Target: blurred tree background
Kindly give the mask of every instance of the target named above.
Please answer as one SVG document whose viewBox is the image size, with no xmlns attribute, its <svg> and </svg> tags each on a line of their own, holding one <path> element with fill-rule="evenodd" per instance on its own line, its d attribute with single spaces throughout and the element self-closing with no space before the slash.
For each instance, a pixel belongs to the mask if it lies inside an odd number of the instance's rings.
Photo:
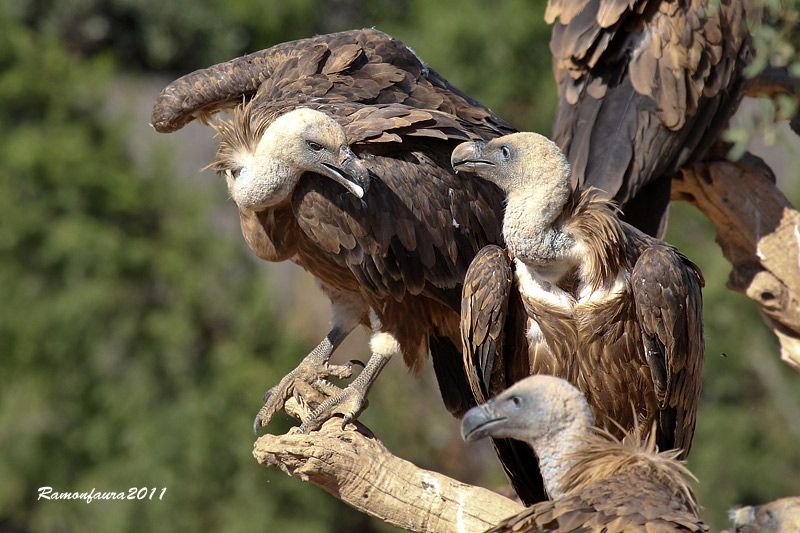
<svg viewBox="0 0 800 533">
<path fill-rule="evenodd" d="M 308 276 L 292 265 L 268 265 L 249 252 L 239 234 L 237 217 L 222 184 L 210 171 L 197 172 L 213 158 L 212 132 L 196 125 L 166 137 L 147 128 L 150 105 L 163 85 L 186 72 L 281 42 L 346 29 L 374 26 L 404 41 L 446 78 L 520 128 L 549 133 L 556 102 L 543 1 L 307 0 L 23 0 L 0 3 L 0 280 L 2 287 L 0 324 L 0 531 L 386 531 L 390 528 L 345 507 L 323 491 L 258 466 L 253 459 L 251 424 L 264 390 L 289 371 L 326 331 L 327 308 Z M 779 361 L 777 344 L 748 300 L 723 288 L 729 267 L 714 243 L 714 227 L 689 205 L 675 205 L 668 238 L 701 266 L 706 276 L 705 305 L 707 348 L 703 395 L 690 466 L 700 479 L 696 492 L 714 529 L 726 526 L 726 510 L 734 504 L 754 504 L 800 492 L 800 376 Z M 504 479 L 490 449 L 461 444 L 456 424 L 444 410 L 430 370 L 416 381 L 394 360 L 371 393 L 371 407 L 361 417 L 397 455 L 469 482 L 499 488 Z M 36 501 L 39 486 L 59 491 L 126 491 L 131 487 L 168 488 L 159 501 Z M 788 197 L 800 205 L 796 155 L 773 147 L 770 160 Z M 365 334 L 349 339 L 337 358 L 365 357 Z M 270 432 L 285 432 L 290 422 L 284 418 L 273 423 Z"/>
</svg>

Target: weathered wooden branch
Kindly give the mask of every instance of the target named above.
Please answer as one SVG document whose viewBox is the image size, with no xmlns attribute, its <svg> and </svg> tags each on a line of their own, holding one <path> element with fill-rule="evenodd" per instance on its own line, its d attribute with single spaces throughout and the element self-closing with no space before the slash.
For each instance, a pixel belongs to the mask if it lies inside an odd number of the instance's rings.
<svg viewBox="0 0 800 533">
<path fill-rule="evenodd" d="M 748 154 L 735 164 L 720 157 L 710 157 L 704 162 L 683 171 L 672 183 L 672 199 L 688 201 L 699 208 L 717 227 L 717 240 L 726 258 L 734 265 L 727 284 L 730 289 L 743 293 L 756 302 L 767 325 L 774 331 L 780 343 L 782 359 L 800 372 L 800 215 L 776 186 L 773 172 L 761 159 Z"/>
<path fill-rule="evenodd" d="M 438 473 L 419 468 L 411 463 L 393 455 L 361 423 L 349 424 L 345 430 L 341 429 L 342 418 L 334 418 L 327 421 L 320 430 L 307 434 L 292 432 L 285 435 L 264 435 L 255 442 L 253 455 L 263 466 L 279 468 L 292 477 L 315 484 L 356 509 L 376 517 L 394 526 L 416 532 L 472 532 L 483 531 L 505 518 L 515 515 L 524 509 L 521 504 L 489 490 L 460 482 Z M 287 405 L 289 411 L 297 406 Z"/>
</svg>

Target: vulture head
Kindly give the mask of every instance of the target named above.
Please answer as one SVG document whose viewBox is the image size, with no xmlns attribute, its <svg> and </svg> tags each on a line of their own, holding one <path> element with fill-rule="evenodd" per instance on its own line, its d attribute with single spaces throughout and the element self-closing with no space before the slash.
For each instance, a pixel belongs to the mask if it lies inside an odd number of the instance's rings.
<svg viewBox="0 0 800 533">
<path fill-rule="evenodd" d="M 542 374 L 525 378 L 483 404 L 472 408 L 466 413 L 462 421 L 461 432 L 465 441 L 470 442 L 486 437 L 514 439 L 527 442 L 536 452 L 547 492 L 554 498 L 562 494 L 563 477 L 571 465 L 570 453 L 582 445 L 586 437 L 593 434 L 594 419 L 586 399 L 578 389 L 564 379 Z"/>
<path fill-rule="evenodd" d="M 569 198 L 571 191 L 571 173 L 568 161 L 556 144 L 540 134 L 529 132 L 520 132 L 496 138 L 488 142 L 483 141 L 462 143 L 452 152 L 451 163 L 456 172 L 473 172 L 478 176 L 495 184 L 509 196 L 536 194 L 541 200 L 542 205 L 551 204 L 554 209 L 560 211 Z"/>
<path fill-rule="evenodd" d="M 256 128 L 254 133 L 250 125 L 250 106 L 246 105 L 235 116 L 232 123 L 224 122 L 215 126 L 222 139 L 214 166 L 218 172 L 225 175 L 231 197 L 240 209 L 261 210 L 288 201 L 303 173 L 312 172 L 334 180 L 359 198 L 363 197 L 369 181 L 368 172 L 362 163 L 349 147 L 344 130 L 340 124 L 324 113 L 307 108 L 295 109 L 280 116 L 263 128 Z"/>
<path fill-rule="evenodd" d="M 796 496 L 779 499 L 759 506 L 748 506 L 731 510 L 728 515 L 734 523 L 734 529 L 729 531 L 739 533 L 776 533 L 794 531 L 800 531 L 800 497 Z"/>
<path fill-rule="evenodd" d="M 466 142 L 456 147 L 451 156 L 451 163 L 455 171 L 472 173 L 497 185 L 508 196 L 503 225 L 503 234 L 509 250 L 524 263 L 536 268 L 538 276 L 549 281 L 556 281 L 577 263 L 574 237 L 561 228 L 564 218 L 565 209 L 572 195 L 571 173 L 568 161 L 557 145 L 544 136 L 529 132 L 520 132 L 496 138 L 488 142 Z"/>
<path fill-rule="evenodd" d="M 542 374 L 531 376 L 520 381 L 485 403 L 470 409 L 463 418 L 461 429 L 463 437 L 468 443 L 486 437 L 511 438 L 528 442 L 536 449 L 538 442 L 555 439 L 565 432 L 580 431 L 594 425 L 594 419 L 586 399 L 578 389 L 565 380 L 552 376 Z"/>
</svg>

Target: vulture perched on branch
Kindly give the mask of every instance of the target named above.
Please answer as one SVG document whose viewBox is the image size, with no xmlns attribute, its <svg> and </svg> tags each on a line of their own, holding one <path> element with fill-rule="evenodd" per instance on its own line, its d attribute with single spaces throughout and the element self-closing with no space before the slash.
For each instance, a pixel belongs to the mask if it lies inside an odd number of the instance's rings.
<svg viewBox="0 0 800 533">
<path fill-rule="evenodd" d="M 736 110 L 748 86 L 741 72 L 749 58 L 744 2 L 737 0 L 710 2 L 703 0 L 549 0 L 545 17 L 553 26 L 550 48 L 553 55 L 553 70 L 560 94 L 552 137 L 565 153 L 573 169 L 573 178 L 578 187 L 596 186 L 620 205 L 624 219 L 650 235 L 661 237 L 665 231 L 672 175 L 681 167 L 701 159 Z"/>
<path fill-rule="evenodd" d="M 472 261 L 464 283 L 462 306 L 462 339 L 467 375 L 475 397 L 482 401 L 530 374 L 549 374 L 568 380 L 584 393 L 598 423 L 621 436 L 623 431 L 655 431 L 655 441 L 661 450 L 678 448 L 684 456 L 690 449 L 700 391 L 704 349 L 701 288 L 704 282 L 697 267 L 673 247 L 619 220 L 609 200 L 596 196 L 593 189 L 578 191 L 571 186 L 570 165 L 558 147 L 550 140 L 536 133 L 516 133 L 491 140 L 465 143 L 453 150 L 452 165 L 459 172 L 470 172 L 499 186 L 508 195 L 502 230 L 508 251 L 489 245 Z"/>
<path fill-rule="evenodd" d="M 595 428 L 591 410 L 581 392 L 565 380 L 547 375 L 539 375 L 526 378 L 487 402 L 468 411 L 462 422 L 462 436 L 468 442 L 489 436 L 514 438 L 528 442 L 536 450 L 547 490 L 553 500 L 535 504 L 518 515 L 505 520 L 488 531 L 495 532 L 626 532 L 689 532 L 708 531 L 707 527 L 698 517 L 698 508 L 693 492 L 684 477 L 694 477 L 677 458 L 678 450 L 658 453 L 653 435 L 644 442 L 634 434 L 627 434 L 621 441 L 602 429 Z"/>
<path fill-rule="evenodd" d="M 217 111 L 234 107 L 233 120 L 214 125 L 222 141 L 213 167 L 226 179 L 231 196 L 238 208 L 243 235 L 255 254 L 268 261 L 291 260 L 313 274 L 332 303 L 332 330 L 299 366 L 268 392 L 254 428 L 265 425 L 296 389 L 305 399 L 320 391 L 324 399 L 300 427 L 308 432 L 336 413 L 344 415 L 346 421 L 360 414 L 370 387 L 391 356 L 401 353 L 408 368 L 418 373 L 430 352 L 445 405 L 457 417 L 476 403 L 464 374 L 459 326 L 461 287 L 470 261 L 486 244 L 501 243 L 502 194 L 492 183 L 459 179 L 450 166 L 450 153 L 460 142 L 488 139 L 515 131 L 512 127 L 443 79 L 400 42 L 376 30 L 360 30 L 320 36 L 284 44 L 183 76 L 164 89 L 153 107 L 152 124 L 158 132 L 174 132 L 197 117 L 205 122 Z M 370 360 L 359 376 L 343 390 L 328 383 L 327 376 L 349 377 L 350 367 L 328 365 L 329 357 L 344 338 L 360 323 L 372 329 Z M 535 456 L 525 444 L 500 442 L 497 450 L 524 502 L 544 499 L 541 478 L 535 476 Z"/>
</svg>

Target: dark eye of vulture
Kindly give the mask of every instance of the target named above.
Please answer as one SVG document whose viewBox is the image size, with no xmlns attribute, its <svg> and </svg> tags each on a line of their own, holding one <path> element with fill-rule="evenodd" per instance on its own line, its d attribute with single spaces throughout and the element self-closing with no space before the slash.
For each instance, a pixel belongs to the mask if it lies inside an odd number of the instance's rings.
<svg viewBox="0 0 800 533">
<path fill-rule="evenodd" d="M 694 495 L 685 478 L 694 476 L 676 459 L 677 451 L 658 453 L 653 440 L 642 442 L 633 434 L 621 441 L 593 426 L 594 419 L 587 401 L 578 389 L 563 379 L 539 374 L 524 379 L 485 403 L 469 410 L 462 421 L 462 437 L 469 442 L 488 437 L 506 437 L 524 440 L 536 451 L 546 487 L 553 500 L 535 504 L 518 515 L 505 520 L 490 530 L 495 532 L 558 531 L 649 531 L 686 532 L 709 531 L 697 516 L 698 510 Z"/>
</svg>

